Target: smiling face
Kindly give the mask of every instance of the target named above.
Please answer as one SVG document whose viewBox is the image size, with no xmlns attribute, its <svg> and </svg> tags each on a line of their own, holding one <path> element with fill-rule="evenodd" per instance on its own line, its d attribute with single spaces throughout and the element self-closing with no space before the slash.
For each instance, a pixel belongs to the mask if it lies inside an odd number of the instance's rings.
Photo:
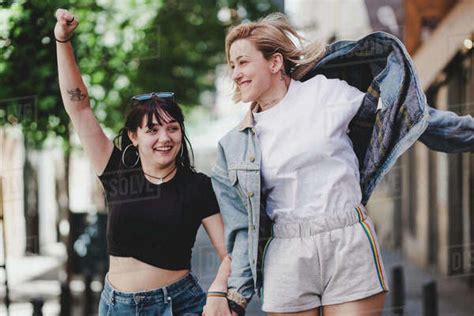
<svg viewBox="0 0 474 316">
<path fill-rule="evenodd" d="M 257 101 L 266 97 L 271 94 L 272 89 L 275 84 L 275 76 L 277 81 L 279 68 L 273 59 L 266 60 L 263 55 L 249 39 L 240 39 L 232 43 L 229 52 L 229 64 L 232 70 L 232 79 L 235 83 L 240 91 L 242 101 L 245 102 Z"/>
<path fill-rule="evenodd" d="M 183 141 L 183 134 L 180 124 L 168 114 L 164 111 L 160 111 L 161 125 L 155 116 L 150 125 L 146 116 L 143 117 L 141 125 L 137 128 L 136 132 L 129 132 L 129 136 L 135 146 L 138 146 L 139 155 L 143 166 L 148 166 L 154 169 L 166 169 L 176 164 L 176 158 L 180 152 Z"/>
</svg>

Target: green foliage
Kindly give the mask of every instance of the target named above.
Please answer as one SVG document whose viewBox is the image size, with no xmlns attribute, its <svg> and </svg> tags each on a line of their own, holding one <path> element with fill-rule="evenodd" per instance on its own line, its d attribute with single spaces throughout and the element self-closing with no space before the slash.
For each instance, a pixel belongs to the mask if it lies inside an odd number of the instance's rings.
<svg viewBox="0 0 474 316">
<path fill-rule="evenodd" d="M 151 91 L 175 91 L 180 104 L 196 105 L 201 92 L 213 89 L 215 65 L 224 62 L 224 40 L 227 26 L 246 18 L 255 19 L 267 14 L 275 9 L 270 0 L 203 0 L 199 1 L 185 0 L 130 0 L 126 1 L 98 0 L 67 1 L 63 0 L 31 0 L 27 1 L 14 1 L 0 11 L 0 125 L 11 124 L 21 124 L 25 137 L 31 146 L 40 147 L 48 137 L 61 137 L 68 148 L 70 121 L 62 105 L 57 78 L 56 45 L 53 35 L 55 21 L 54 12 L 59 7 L 71 10 L 81 22 L 73 40 L 77 59 L 91 98 L 91 104 L 100 122 L 105 126 L 117 131 L 122 125 L 130 96 Z M 229 20 L 222 19 L 222 12 L 228 12 Z"/>
<path fill-rule="evenodd" d="M 0 42 L 1 51 L 0 56 L 0 98 L 0 124 L 21 124 L 26 138 L 33 144 L 40 144 L 51 133 L 67 139 L 68 131 L 66 127 L 69 121 L 64 111 L 57 111 L 60 109 L 55 60 L 54 61 L 55 52 L 54 39 L 50 40 L 55 21 L 53 16 L 54 12 L 52 8 L 62 4 L 56 0 L 54 5 L 49 1 L 25 1 L 15 3 L 10 6 L 10 15 L 7 21 L 5 17 L 6 9 L 2 9 L 2 18 L 1 22 L 2 32 Z M 59 122 L 55 122 L 53 127 L 49 122 L 49 117 L 53 113 Z"/>
</svg>

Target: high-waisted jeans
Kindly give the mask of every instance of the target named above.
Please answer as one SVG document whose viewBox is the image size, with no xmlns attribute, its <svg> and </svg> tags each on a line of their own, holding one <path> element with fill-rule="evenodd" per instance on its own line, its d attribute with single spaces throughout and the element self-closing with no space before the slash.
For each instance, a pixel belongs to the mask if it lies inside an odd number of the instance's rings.
<svg viewBox="0 0 474 316">
<path fill-rule="evenodd" d="M 138 292 L 122 292 L 113 288 L 106 275 L 99 305 L 99 316 L 118 315 L 138 315 L 142 316 L 155 315 L 167 316 L 176 315 L 201 315 L 206 301 L 206 294 L 199 285 L 196 278 L 192 273 L 188 273 L 186 276 L 172 284 L 160 288 Z"/>
</svg>

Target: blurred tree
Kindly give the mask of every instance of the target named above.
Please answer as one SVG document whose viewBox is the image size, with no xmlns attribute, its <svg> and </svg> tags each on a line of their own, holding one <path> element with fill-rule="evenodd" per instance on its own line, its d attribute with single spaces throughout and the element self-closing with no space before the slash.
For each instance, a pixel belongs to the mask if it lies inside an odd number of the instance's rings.
<svg viewBox="0 0 474 316">
<path fill-rule="evenodd" d="M 226 27 L 246 19 L 255 19 L 276 10 L 272 0 L 204 0 L 200 1 L 182 0 L 145 1 L 79 0 L 75 1 L 55 0 L 32 0 L 28 1 L 13 1 L 0 12 L 0 124 L 21 124 L 27 143 L 38 149 L 49 136 L 60 136 L 67 150 L 69 143 L 69 120 L 62 106 L 58 87 L 55 54 L 55 42 L 52 33 L 55 23 L 54 12 L 58 7 L 69 8 L 81 21 L 73 41 L 79 65 L 90 94 L 92 105 L 100 122 L 116 131 L 121 127 L 128 100 L 131 95 L 148 91 L 165 90 L 176 91 L 179 102 L 189 105 L 197 105 L 200 92 L 213 88 L 213 73 L 216 65 L 225 61 L 223 52 Z"/>
<path fill-rule="evenodd" d="M 224 42 L 227 26 L 238 23 L 246 19 L 255 19 L 269 13 L 275 9 L 271 1 L 240 0 L 218 1 L 214 0 L 186 1 L 169 0 L 165 1 L 152 22 L 142 29 L 146 41 L 136 42 L 137 59 L 141 80 L 137 81 L 139 91 L 170 90 L 176 92 L 180 102 L 187 104 L 196 104 L 200 93 L 205 90 L 212 90 L 214 86 L 214 70 L 216 65 L 225 62 L 224 49 Z"/>
</svg>

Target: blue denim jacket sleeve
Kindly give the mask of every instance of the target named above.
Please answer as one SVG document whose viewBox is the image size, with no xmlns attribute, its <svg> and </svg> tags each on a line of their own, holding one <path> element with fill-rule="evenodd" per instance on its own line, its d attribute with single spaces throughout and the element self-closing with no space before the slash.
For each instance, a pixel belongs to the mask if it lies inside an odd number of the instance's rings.
<svg viewBox="0 0 474 316">
<path fill-rule="evenodd" d="M 219 144 L 216 164 L 213 169 L 212 176 L 212 184 L 218 201 L 221 214 L 222 214 L 225 226 L 225 240 L 228 253 L 231 258 L 231 273 L 228 279 L 228 288 L 238 299 L 235 301 L 244 308 L 251 299 L 254 293 L 254 282 L 251 270 L 248 253 L 248 214 L 236 188 L 229 177 L 226 159 L 222 146 Z"/>
<path fill-rule="evenodd" d="M 449 111 L 438 110 L 431 107 L 428 107 L 430 118 L 429 116 L 428 126 L 419 139 L 423 143 L 431 149 L 448 153 L 474 152 L 474 118 L 470 115 L 458 116 L 457 114 Z"/>
</svg>

